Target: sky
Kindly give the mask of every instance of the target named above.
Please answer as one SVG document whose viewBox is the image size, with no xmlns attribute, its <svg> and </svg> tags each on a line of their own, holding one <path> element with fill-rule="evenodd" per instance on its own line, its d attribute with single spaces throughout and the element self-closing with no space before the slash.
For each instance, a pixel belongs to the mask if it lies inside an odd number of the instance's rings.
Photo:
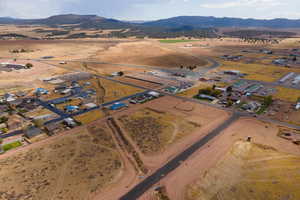
<svg viewBox="0 0 300 200">
<path fill-rule="evenodd" d="M 104 17 L 126 20 L 153 20 L 178 16 L 205 16 L 228 17 L 251 18 L 263 19 L 280 18 L 300 19 L 300 0 L 0 0 L 0 16 L 5 17 L 25 18 L 29 19 L 36 18 L 42 18 L 54 15 L 71 13 L 76 14 L 95 14 Z"/>
</svg>

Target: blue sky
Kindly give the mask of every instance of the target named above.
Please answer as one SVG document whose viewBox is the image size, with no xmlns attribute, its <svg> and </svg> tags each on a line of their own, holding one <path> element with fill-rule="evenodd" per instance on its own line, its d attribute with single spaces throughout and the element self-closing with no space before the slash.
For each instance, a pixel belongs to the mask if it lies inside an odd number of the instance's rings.
<svg viewBox="0 0 300 200">
<path fill-rule="evenodd" d="M 96 14 L 100 16 L 120 19 L 133 20 L 150 20 L 173 17 L 183 15 L 208 16 L 227 17 L 256 18 L 262 19 L 279 18 L 285 18 L 300 19 L 300 0 L 0 0 L 0 16 L 9 16 L 23 18 L 38 18 L 65 13 L 86 14 Z"/>
</svg>

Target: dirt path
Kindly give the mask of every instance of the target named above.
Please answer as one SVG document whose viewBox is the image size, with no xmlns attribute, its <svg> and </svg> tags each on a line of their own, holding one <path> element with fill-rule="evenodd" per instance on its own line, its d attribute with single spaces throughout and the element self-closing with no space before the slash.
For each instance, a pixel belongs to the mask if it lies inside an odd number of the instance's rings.
<svg viewBox="0 0 300 200">
<path fill-rule="evenodd" d="M 76 148 L 75 148 L 76 150 L 74 155 L 65 163 L 64 164 L 62 167 L 60 174 L 56 183 L 56 188 L 54 190 L 53 195 L 51 199 L 52 200 L 56 200 L 53 198 L 55 198 L 59 191 L 60 190 L 63 188 L 63 185 L 65 177 L 66 172 L 68 168 L 68 167 L 76 157 L 78 155 L 80 148 L 80 144 L 79 146 L 78 141 L 76 141 Z"/>
<path fill-rule="evenodd" d="M 172 136 L 168 142 L 168 144 L 172 144 L 173 143 L 175 139 L 178 134 L 179 130 L 179 127 L 177 123 L 172 123 L 172 125 L 174 128 L 174 130 Z"/>
</svg>

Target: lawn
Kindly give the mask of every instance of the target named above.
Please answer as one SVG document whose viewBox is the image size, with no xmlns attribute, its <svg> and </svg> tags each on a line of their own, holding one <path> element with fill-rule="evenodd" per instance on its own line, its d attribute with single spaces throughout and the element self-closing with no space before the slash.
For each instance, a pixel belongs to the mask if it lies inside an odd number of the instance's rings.
<svg viewBox="0 0 300 200">
<path fill-rule="evenodd" d="M 160 43 L 175 43 L 190 42 L 194 42 L 198 40 L 159 40 Z"/>
<path fill-rule="evenodd" d="M 23 145 L 22 144 L 20 141 L 16 141 L 11 143 L 6 144 L 5 143 L 2 147 L 4 151 L 8 151 L 12 149 L 16 148 Z"/>
</svg>

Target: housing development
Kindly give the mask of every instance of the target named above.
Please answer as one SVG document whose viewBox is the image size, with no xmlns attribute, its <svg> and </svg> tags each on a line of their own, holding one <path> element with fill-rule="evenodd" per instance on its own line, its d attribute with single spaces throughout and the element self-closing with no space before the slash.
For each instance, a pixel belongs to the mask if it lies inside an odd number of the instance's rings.
<svg viewBox="0 0 300 200">
<path fill-rule="evenodd" d="M 131 24 L 92 16 L 62 15 L 36 21 L 0 21 L 0 117 L 0 200 L 56 200 L 60 199 L 131 200 L 234 200 L 299 200 L 300 196 L 300 38 L 299 29 L 267 29 L 262 33 L 243 28 L 238 29 L 221 27 L 169 32 L 156 26 Z M 87 26 L 94 22 L 93 28 Z"/>
</svg>

